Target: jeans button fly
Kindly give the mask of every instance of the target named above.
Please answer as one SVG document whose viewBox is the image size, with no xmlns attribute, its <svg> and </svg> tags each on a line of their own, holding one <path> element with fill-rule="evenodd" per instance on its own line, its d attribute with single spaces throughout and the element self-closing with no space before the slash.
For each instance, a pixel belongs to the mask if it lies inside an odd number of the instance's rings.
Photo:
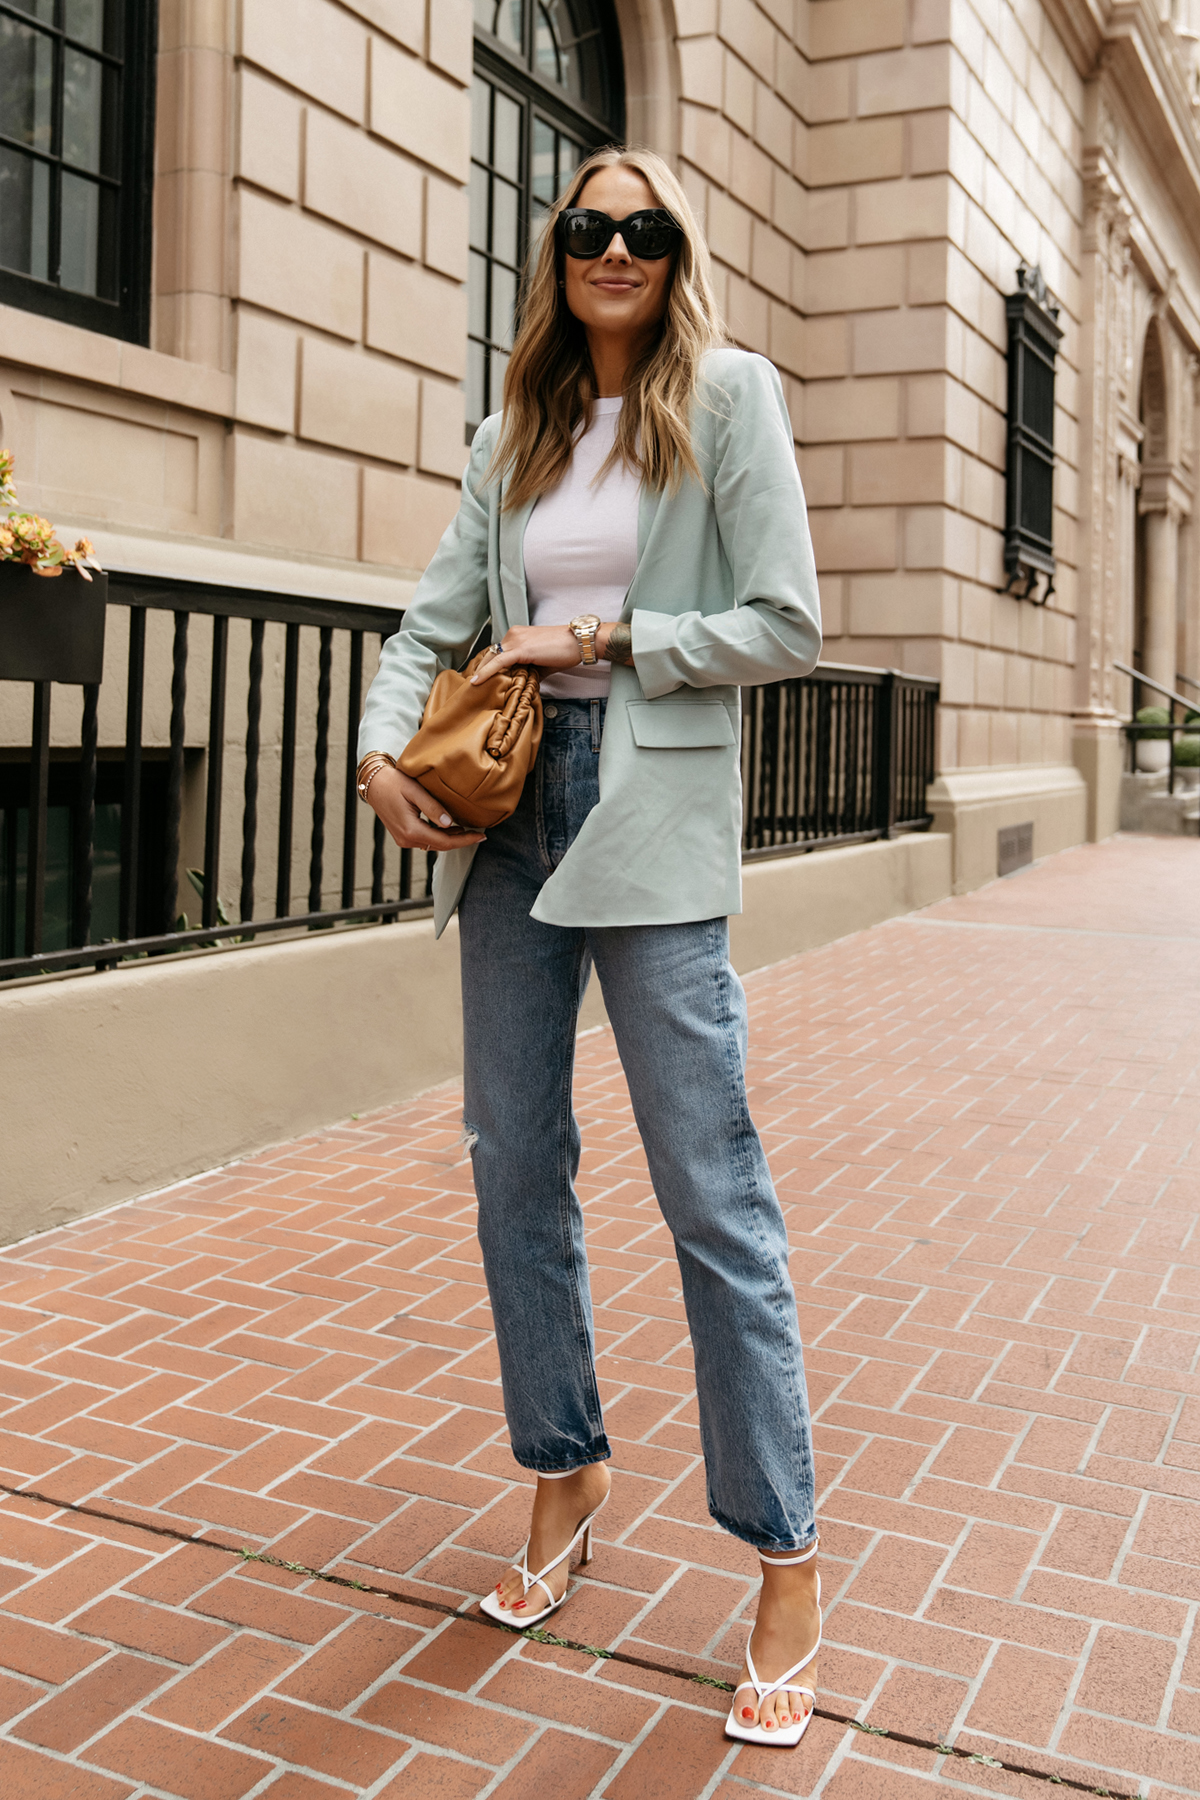
<svg viewBox="0 0 1200 1800">
<path fill-rule="evenodd" d="M 552 704 L 546 704 L 543 709 L 544 718 L 555 719 L 559 713 L 557 707 Z"/>
</svg>

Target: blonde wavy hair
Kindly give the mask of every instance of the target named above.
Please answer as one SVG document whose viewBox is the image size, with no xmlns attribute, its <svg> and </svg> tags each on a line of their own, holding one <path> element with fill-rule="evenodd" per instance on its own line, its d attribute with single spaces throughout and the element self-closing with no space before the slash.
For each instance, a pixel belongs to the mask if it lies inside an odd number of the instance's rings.
<svg viewBox="0 0 1200 1800">
<path fill-rule="evenodd" d="M 568 467 L 578 425 L 589 418 L 596 389 L 584 328 L 570 311 L 560 280 L 562 256 L 557 247 L 558 214 L 575 204 L 590 178 L 598 171 L 619 165 L 633 169 L 647 182 L 656 205 L 667 210 L 682 228 L 682 239 L 676 251 L 662 330 L 629 369 L 614 448 L 603 469 L 621 460 L 655 489 L 675 491 L 686 474 L 703 481 L 692 446 L 690 415 L 703 354 L 727 340 L 712 288 L 708 248 L 682 186 L 661 156 L 645 149 L 611 145 L 592 154 L 580 165 L 547 216 L 540 244 L 527 271 L 520 323 L 504 380 L 502 429 L 488 473 L 490 478 L 505 478 L 504 510 L 515 509 L 555 487 Z"/>
</svg>

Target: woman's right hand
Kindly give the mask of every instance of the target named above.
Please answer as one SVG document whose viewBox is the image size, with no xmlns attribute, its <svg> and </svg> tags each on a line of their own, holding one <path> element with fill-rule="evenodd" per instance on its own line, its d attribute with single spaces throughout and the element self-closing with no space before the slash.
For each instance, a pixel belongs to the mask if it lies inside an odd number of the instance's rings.
<svg viewBox="0 0 1200 1800">
<path fill-rule="evenodd" d="M 393 768 L 385 766 L 371 780 L 368 792 L 368 802 L 382 822 L 395 843 L 403 849 L 442 851 L 467 847 L 484 841 L 485 833 L 458 826 L 444 807 L 416 781 Z"/>
</svg>

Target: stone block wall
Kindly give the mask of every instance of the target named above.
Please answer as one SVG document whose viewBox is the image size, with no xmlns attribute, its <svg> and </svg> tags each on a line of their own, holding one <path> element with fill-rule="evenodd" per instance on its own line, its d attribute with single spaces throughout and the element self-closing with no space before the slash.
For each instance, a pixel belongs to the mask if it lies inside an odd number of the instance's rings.
<svg viewBox="0 0 1200 1800">
<path fill-rule="evenodd" d="M 163 64 L 172 102 L 160 141 L 155 339 L 162 349 L 196 355 L 234 372 L 236 383 L 226 482 L 225 535 L 245 543 L 306 555 L 421 569 L 454 510 L 465 456 L 462 390 L 466 339 L 467 183 L 472 45 L 471 0 L 240 0 L 240 5 L 166 6 Z"/>
<path fill-rule="evenodd" d="M 942 680 L 941 767 L 1068 761 L 1075 601 L 1082 83 L 1037 0 L 678 0 L 682 175 L 706 222 L 729 326 L 738 342 L 772 357 L 784 375 L 810 508 L 831 660 L 883 663 Z M 1007 335 L 1003 303 L 1021 259 L 1040 264 L 1063 310 L 1057 424 L 1058 593 L 1045 610 L 1002 594 Z"/>
<path fill-rule="evenodd" d="M 771 356 L 784 378 L 810 510 L 826 630 L 825 659 L 896 667 L 940 680 L 935 827 L 956 834 L 969 810 L 973 835 L 956 866 L 955 885 L 967 889 L 996 874 L 1000 826 L 1032 821 L 1037 857 L 1076 841 L 1086 832 L 1084 781 L 1071 763 L 1081 546 L 1080 448 L 1085 80 L 1077 41 L 1067 50 L 1063 7 L 1046 0 L 676 0 L 681 173 L 706 223 L 727 318 L 737 342 Z M 1062 311 L 1055 433 L 1057 591 L 1043 607 L 1004 591 L 1007 404 L 1006 296 L 1016 291 L 1019 262 L 1040 266 Z"/>
<path fill-rule="evenodd" d="M 295 486 L 305 496 L 285 515 L 309 551 L 422 567 L 453 509 L 465 456 L 461 389 L 466 335 L 465 273 L 471 34 L 470 6 L 457 0 L 367 0 L 352 13 L 328 0 L 300 0 L 302 22 L 269 0 L 246 0 L 242 16 L 241 127 L 237 192 L 239 260 L 236 288 L 239 330 L 274 332 L 273 366 L 289 377 L 273 386 L 283 437 L 267 437 L 252 416 L 236 432 L 234 535 L 270 542 L 279 486 Z"/>
</svg>

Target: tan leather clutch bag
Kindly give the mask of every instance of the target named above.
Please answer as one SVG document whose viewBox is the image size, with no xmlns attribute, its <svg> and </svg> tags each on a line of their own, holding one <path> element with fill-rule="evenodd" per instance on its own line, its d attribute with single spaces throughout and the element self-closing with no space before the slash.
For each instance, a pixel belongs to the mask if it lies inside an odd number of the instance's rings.
<svg viewBox="0 0 1200 1800">
<path fill-rule="evenodd" d="M 514 813 L 541 742 L 543 722 L 539 675 L 527 666 L 509 667 L 473 686 L 469 678 L 491 655 L 485 650 L 461 671 L 444 670 L 435 678 L 419 729 L 398 760 L 398 768 L 440 800 L 458 823 L 482 830 L 500 823 Z"/>
</svg>

